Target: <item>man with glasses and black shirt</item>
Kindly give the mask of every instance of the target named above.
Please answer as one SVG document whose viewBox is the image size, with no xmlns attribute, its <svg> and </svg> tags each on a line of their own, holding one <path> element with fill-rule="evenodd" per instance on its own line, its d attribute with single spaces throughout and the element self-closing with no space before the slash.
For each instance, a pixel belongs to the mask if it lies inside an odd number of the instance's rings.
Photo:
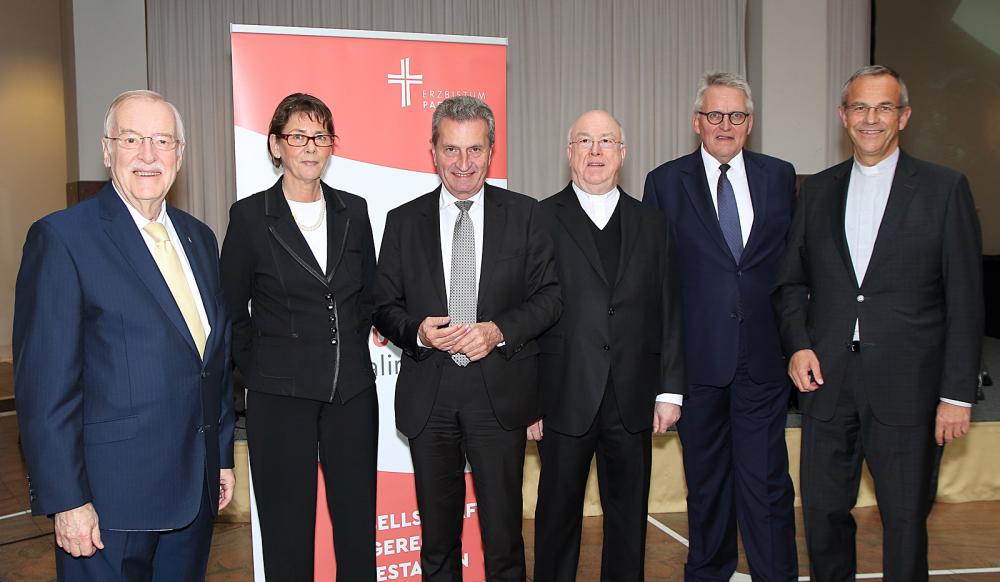
<svg viewBox="0 0 1000 582">
<path fill-rule="evenodd" d="M 774 297 L 784 348 L 789 357 L 788 372 L 798 389 L 803 416 L 801 486 L 811 578 L 820 582 L 853 579 L 856 569 L 855 522 L 850 512 L 856 502 L 863 459 L 873 476 L 884 531 L 883 568 L 885 581 L 928 580 L 926 520 L 932 504 L 931 478 L 935 449 L 969 431 L 971 403 L 975 400 L 983 324 L 980 229 L 967 178 L 955 171 L 910 157 L 899 148 L 899 136 L 911 116 L 906 87 L 896 71 L 876 64 L 858 70 L 844 85 L 839 114 L 853 144 L 854 157 L 804 181 Z"/>
<path fill-rule="evenodd" d="M 602 580 L 641 580 L 643 576 L 647 507 L 651 470 L 652 432 L 665 432 L 679 418 L 680 406 L 669 401 L 656 402 L 659 395 L 681 398 L 685 389 L 680 305 L 669 232 L 663 216 L 647 212 L 617 185 L 627 148 L 619 122 L 606 111 L 594 110 L 580 116 L 569 131 L 566 148 L 572 180 L 562 191 L 542 202 L 547 228 L 555 242 L 557 267 L 565 308 L 559 322 L 539 339 L 544 418 L 528 428 L 528 438 L 537 440 L 542 463 L 536 516 L 534 580 L 556 582 L 573 582 L 578 566 L 585 490 L 592 459 L 596 456 L 604 520 Z"/>
<path fill-rule="evenodd" d="M 644 203 L 664 213 L 671 225 L 681 287 L 688 386 L 679 427 L 688 493 L 689 547 L 684 580 L 729 580 L 737 565 L 737 524 L 755 580 L 795 580 L 798 574 L 794 535 L 793 488 L 789 474 L 784 432 L 790 387 L 769 296 L 782 256 L 794 206 L 795 171 L 790 163 L 743 149 L 754 122 L 750 85 L 740 75 L 710 72 L 703 77 L 695 101 L 691 125 L 702 141 L 698 150 L 654 169 L 646 179 Z"/>
</svg>

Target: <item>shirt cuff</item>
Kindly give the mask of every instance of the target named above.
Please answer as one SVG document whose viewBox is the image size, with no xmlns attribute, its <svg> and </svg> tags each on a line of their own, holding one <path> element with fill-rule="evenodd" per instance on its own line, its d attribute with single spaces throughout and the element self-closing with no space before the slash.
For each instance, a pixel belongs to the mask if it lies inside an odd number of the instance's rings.
<svg viewBox="0 0 1000 582">
<path fill-rule="evenodd" d="M 416 340 L 418 347 L 426 349 L 430 348 L 429 347 L 422 343 L 421 339 L 420 338 L 419 332 L 418 331 Z"/>
<path fill-rule="evenodd" d="M 973 404 L 960 401 L 958 401 L 946 398 L 940 398 L 940 401 L 946 403 L 958 406 L 967 408 L 971 408 Z"/>
<path fill-rule="evenodd" d="M 673 404 L 679 406 L 683 406 L 683 395 L 679 394 L 669 393 L 662 393 L 656 396 L 656 403 L 666 403 Z"/>
</svg>

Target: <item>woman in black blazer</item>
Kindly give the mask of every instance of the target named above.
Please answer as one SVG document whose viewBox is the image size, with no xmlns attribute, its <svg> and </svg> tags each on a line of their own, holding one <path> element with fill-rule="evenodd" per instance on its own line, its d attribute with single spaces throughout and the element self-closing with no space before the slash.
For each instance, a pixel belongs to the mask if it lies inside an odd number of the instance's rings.
<svg viewBox="0 0 1000 582">
<path fill-rule="evenodd" d="M 313 580 L 317 458 L 322 466 L 333 529 L 338 580 L 372 580 L 375 576 L 375 504 L 378 413 L 374 378 L 368 348 L 373 306 L 371 292 L 375 267 L 373 236 L 364 198 L 329 187 L 320 180 L 333 150 L 335 135 L 330 108 L 312 95 L 297 93 L 286 97 L 276 108 L 269 127 L 268 152 L 274 166 L 284 173 L 272 187 L 233 204 L 221 258 L 222 282 L 233 325 L 233 357 L 248 387 L 247 434 L 267 580 Z"/>
</svg>

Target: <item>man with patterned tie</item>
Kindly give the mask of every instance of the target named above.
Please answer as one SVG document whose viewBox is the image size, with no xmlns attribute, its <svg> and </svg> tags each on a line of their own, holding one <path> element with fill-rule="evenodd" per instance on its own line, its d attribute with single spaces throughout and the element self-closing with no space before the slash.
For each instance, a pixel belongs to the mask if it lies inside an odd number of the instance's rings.
<svg viewBox="0 0 1000 582">
<path fill-rule="evenodd" d="M 234 486 L 232 397 L 229 382 L 229 321 L 220 295 L 217 241 L 207 226 L 164 202 L 179 169 L 185 144 L 182 121 L 175 107 L 153 91 L 124 92 L 112 102 L 105 117 L 103 151 L 112 179 L 92 198 L 35 222 L 27 236 L 16 288 L 14 328 L 15 388 L 18 420 L 29 477 L 29 493 L 33 513 L 54 517 L 57 577 L 64 581 L 203 580 L 206 570 L 214 516 L 230 502 Z"/>
<path fill-rule="evenodd" d="M 409 438 L 422 531 L 421 566 L 425 581 L 462 581 L 461 537 L 465 494 L 464 466 L 468 458 L 478 505 L 487 580 L 524 581 L 526 576 L 521 525 L 521 489 L 527 425 L 538 417 L 537 337 L 558 319 L 562 306 L 550 239 L 542 230 L 536 200 L 485 183 L 495 139 L 495 123 L 492 111 L 479 99 L 460 95 L 439 103 L 432 118 L 431 153 L 442 186 L 388 213 L 377 269 L 375 327 L 402 350 L 402 366 L 396 387 L 395 405 L 397 429 Z"/>
<path fill-rule="evenodd" d="M 681 285 L 688 385 L 679 427 L 688 493 L 689 549 L 684 578 L 689 581 L 729 580 L 737 565 L 737 526 L 740 531 L 754 580 L 796 580 L 797 564 L 794 535 L 793 488 L 789 473 L 784 431 L 790 389 L 769 294 L 775 280 L 794 206 L 795 169 L 787 162 L 743 149 L 753 125 L 753 103 L 749 86 L 743 77 L 728 73 L 711 73 L 704 75 L 695 100 L 692 124 L 702 143 L 697 151 L 657 167 L 647 177 L 643 202 L 664 213 L 671 224 Z"/>
</svg>

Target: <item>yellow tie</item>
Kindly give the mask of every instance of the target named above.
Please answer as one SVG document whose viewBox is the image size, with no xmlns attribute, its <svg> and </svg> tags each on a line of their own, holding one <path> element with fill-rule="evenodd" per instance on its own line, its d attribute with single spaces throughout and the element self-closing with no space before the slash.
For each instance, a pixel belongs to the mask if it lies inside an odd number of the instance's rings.
<svg viewBox="0 0 1000 582">
<path fill-rule="evenodd" d="M 164 225 L 157 222 L 151 222 L 142 228 L 156 241 L 154 259 L 162 274 L 189 329 L 199 353 L 203 358 L 206 341 L 205 331 L 199 315 L 194 298 L 178 257 L 175 252 Z"/>
</svg>

